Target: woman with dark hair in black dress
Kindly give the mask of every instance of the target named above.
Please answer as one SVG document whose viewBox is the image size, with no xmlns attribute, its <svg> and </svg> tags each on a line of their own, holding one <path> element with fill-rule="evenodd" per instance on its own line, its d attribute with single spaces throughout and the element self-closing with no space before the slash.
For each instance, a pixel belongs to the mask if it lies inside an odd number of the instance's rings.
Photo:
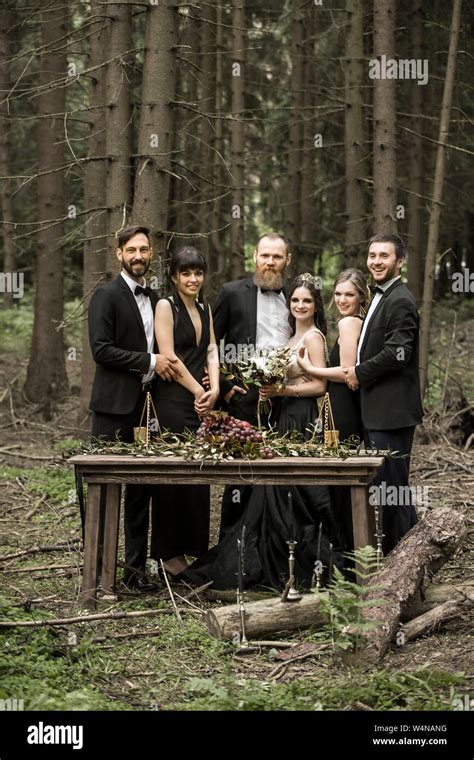
<svg viewBox="0 0 474 760">
<path fill-rule="evenodd" d="M 288 578 L 288 540 L 296 537 L 295 564 L 295 580 L 299 587 L 309 587 L 316 558 L 320 522 L 322 526 L 321 554 L 319 558 L 327 568 L 329 564 L 329 542 L 336 543 L 336 530 L 332 518 L 328 488 L 321 486 L 256 486 L 251 490 L 249 499 L 241 518 L 225 535 L 220 543 L 191 565 L 184 574 L 185 579 L 199 585 L 212 580 L 215 589 L 236 588 L 237 542 L 245 525 L 245 587 L 267 587 L 282 590 Z M 289 319 L 293 334 L 287 345 L 292 348 L 292 357 L 287 373 L 286 383 L 282 389 L 271 385 L 260 390 L 261 398 L 281 397 L 275 425 L 282 434 L 295 429 L 308 438 L 311 434 L 310 428 L 318 417 L 317 397 L 325 393 L 326 381 L 312 379 L 298 367 L 297 357 L 300 348 L 304 346 L 314 367 L 326 366 L 325 322 L 321 294 L 315 287 L 313 276 L 306 274 L 296 278 L 291 287 L 288 296 Z M 288 492 L 292 495 L 293 514 L 289 511 Z M 333 561 L 340 565 L 338 557 L 334 554 Z M 291 535 L 293 523 L 296 535 Z"/>
<path fill-rule="evenodd" d="M 300 368 L 310 376 L 328 381 L 328 390 L 335 424 L 341 442 L 351 438 L 363 441 L 363 429 L 361 415 L 359 391 L 352 391 L 346 384 L 342 367 L 350 367 L 356 364 L 358 342 L 361 330 L 363 317 L 367 309 L 370 296 L 366 278 L 360 270 L 352 268 L 343 271 L 336 277 L 331 305 L 335 304 L 340 316 L 338 324 L 338 337 L 330 353 L 328 368 L 315 367 L 311 364 L 305 350 L 300 351 L 298 362 Z M 349 487 L 331 487 L 331 499 L 335 516 L 339 525 L 344 548 L 347 552 L 354 548 L 353 543 L 352 516 L 350 491 Z"/>
<path fill-rule="evenodd" d="M 177 380 L 167 381 L 158 377 L 154 401 L 160 427 L 176 433 L 193 432 L 199 427 L 201 418 L 211 411 L 219 395 L 219 374 L 218 357 L 211 312 L 202 297 L 202 289 L 207 268 L 206 260 L 195 248 L 187 246 L 172 255 L 169 274 L 172 295 L 158 302 L 155 314 L 155 330 L 159 351 L 173 361 L 178 373 Z M 151 558 L 163 560 L 166 570 L 172 575 L 177 575 L 188 566 L 184 555 L 199 557 L 207 550 L 209 538 L 210 486 L 188 486 L 157 486 L 153 500 L 153 523 L 151 545 Z M 206 366 L 209 377 L 209 391 L 204 389 L 202 382 Z"/>
</svg>

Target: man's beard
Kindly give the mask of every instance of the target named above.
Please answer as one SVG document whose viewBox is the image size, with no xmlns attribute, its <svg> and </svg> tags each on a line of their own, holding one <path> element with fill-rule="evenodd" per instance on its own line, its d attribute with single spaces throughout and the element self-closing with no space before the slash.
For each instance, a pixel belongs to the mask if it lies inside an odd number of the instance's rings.
<svg viewBox="0 0 474 760">
<path fill-rule="evenodd" d="M 274 270 L 257 270 L 254 274 L 254 282 L 257 287 L 272 290 L 277 290 L 282 288 L 284 283 L 284 277 L 282 272 Z"/>
<path fill-rule="evenodd" d="M 135 274 L 133 270 L 133 265 L 129 264 L 129 263 L 122 260 L 122 266 L 125 270 L 132 278 L 136 278 L 137 276 L 142 277 L 145 275 L 149 268 L 150 264 L 144 261 L 142 262 L 134 262 L 135 264 L 140 263 L 142 264 L 144 268 L 143 272 L 139 275 Z"/>
</svg>

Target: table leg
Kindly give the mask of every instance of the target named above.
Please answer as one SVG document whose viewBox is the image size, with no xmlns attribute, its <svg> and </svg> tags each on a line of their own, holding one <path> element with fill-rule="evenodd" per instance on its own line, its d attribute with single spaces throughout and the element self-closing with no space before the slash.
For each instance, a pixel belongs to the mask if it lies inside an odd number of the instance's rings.
<svg viewBox="0 0 474 760">
<path fill-rule="evenodd" d="M 376 547 L 376 542 L 375 533 L 376 529 L 375 520 L 375 510 L 369 503 L 367 486 L 351 486 L 351 493 L 354 547 L 355 549 L 369 545 Z M 362 583 L 362 579 L 356 562 L 356 575 L 358 583 Z"/>
<path fill-rule="evenodd" d="M 84 561 L 83 576 L 82 599 L 83 605 L 95 609 L 99 558 L 100 507 L 100 485 L 88 483 L 88 490 L 86 508 L 84 538 Z"/>
<path fill-rule="evenodd" d="M 113 484 L 109 483 L 107 486 L 106 509 L 104 532 L 101 584 L 102 589 L 105 594 L 113 594 L 115 585 L 118 537 L 119 531 L 120 507 L 120 502 L 121 488 L 120 484 Z"/>
</svg>

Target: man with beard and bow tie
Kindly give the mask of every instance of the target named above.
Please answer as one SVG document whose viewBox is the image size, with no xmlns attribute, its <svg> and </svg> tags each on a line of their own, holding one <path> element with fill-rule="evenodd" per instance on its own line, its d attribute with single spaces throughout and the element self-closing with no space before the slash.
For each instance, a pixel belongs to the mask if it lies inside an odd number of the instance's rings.
<svg viewBox="0 0 474 760">
<path fill-rule="evenodd" d="M 240 357 L 245 352 L 253 349 L 278 348 L 286 344 L 291 334 L 284 290 L 286 269 L 291 262 L 290 242 L 283 236 L 276 233 L 266 233 L 259 238 L 254 252 L 255 270 L 254 276 L 224 284 L 218 296 L 213 310 L 214 328 L 218 344 L 224 342 L 221 355 L 228 364 L 230 357 Z M 257 425 L 258 390 L 253 386 L 247 390 L 226 380 L 221 380 L 221 394 L 226 404 L 230 415 Z M 250 487 L 226 486 L 224 493 L 221 520 L 221 538 L 230 526 L 240 518 L 246 500 L 244 491 Z"/>
<path fill-rule="evenodd" d="M 151 390 L 156 374 L 167 380 L 175 379 L 176 371 L 172 361 L 157 353 L 154 332 L 154 312 L 158 298 L 151 288 L 146 287 L 145 275 L 149 268 L 153 255 L 148 228 L 141 226 L 125 228 L 119 235 L 116 255 L 121 265 L 121 271 L 113 281 L 97 288 L 90 301 L 88 316 L 90 345 L 96 368 L 90 404 L 92 412 L 92 440 L 133 442 L 133 428 L 139 425 L 147 391 Z M 147 542 L 151 486 L 136 486 L 126 487 L 124 517 L 125 539 L 125 562 L 124 583 L 134 591 L 145 592 L 153 588 L 143 573 L 147 555 Z M 105 506 L 104 493 L 101 498 L 101 508 Z"/>
<path fill-rule="evenodd" d="M 422 421 L 422 406 L 418 364 L 419 318 L 416 303 L 411 293 L 401 280 L 401 269 L 405 260 L 404 243 L 398 235 L 380 234 L 372 237 L 369 243 L 367 266 L 375 285 L 372 289 L 373 297 L 361 329 L 356 366 L 344 369 L 348 386 L 353 390 L 360 388 L 362 418 L 366 446 L 374 446 L 379 449 L 391 449 L 396 455 L 386 457 L 374 480 L 374 485 L 379 486 L 379 502 L 382 508 L 384 540 L 382 545 L 384 554 L 388 553 L 418 520 L 408 484 L 411 451 L 416 425 Z"/>
</svg>

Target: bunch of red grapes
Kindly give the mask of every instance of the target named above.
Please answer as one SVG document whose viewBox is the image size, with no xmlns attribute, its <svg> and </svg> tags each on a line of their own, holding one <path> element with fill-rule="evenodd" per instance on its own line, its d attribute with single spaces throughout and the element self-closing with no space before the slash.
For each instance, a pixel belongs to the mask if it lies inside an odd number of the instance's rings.
<svg viewBox="0 0 474 760">
<path fill-rule="evenodd" d="M 240 420 L 229 415 L 221 415 L 218 413 L 212 413 L 204 418 L 196 434 L 198 439 L 213 443 L 223 443 L 225 447 L 233 450 L 245 447 L 245 443 L 254 444 L 260 444 L 260 457 L 270 459 L 274 457 L 274 452 L 265 443 L 263 434 L 259 431 L 247 421 Z"/>
</svg>

